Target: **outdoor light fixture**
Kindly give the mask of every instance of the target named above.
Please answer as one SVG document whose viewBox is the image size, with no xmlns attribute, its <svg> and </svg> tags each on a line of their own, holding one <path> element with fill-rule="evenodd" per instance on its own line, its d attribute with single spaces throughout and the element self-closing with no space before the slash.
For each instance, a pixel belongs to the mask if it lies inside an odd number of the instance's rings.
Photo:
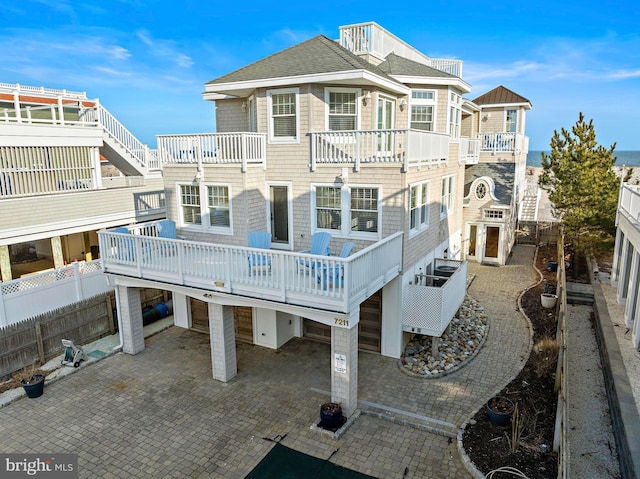
<svg viewBox="0 0 640 479">
<path fill-rule="evenodd" d="M 367 90 L 368 91 L 365 91 L 363 96 L 362 98 L 362 102 L 363 106 L 367 106 L 367 105 L 371 99 L 371 92 Z"/>
<path fill-rule="evenodd" d="M 401 98 L 399 106 L 401 111 L 404 111 L 407 106 L 407 102 L 406 98 Z"/>
</svg>

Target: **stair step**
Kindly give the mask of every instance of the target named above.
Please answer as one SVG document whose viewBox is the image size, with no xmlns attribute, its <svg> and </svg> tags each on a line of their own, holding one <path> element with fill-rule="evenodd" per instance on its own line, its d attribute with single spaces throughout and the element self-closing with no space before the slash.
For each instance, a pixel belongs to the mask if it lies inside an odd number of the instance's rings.
<svg viewBox="0 0 640 479">
<path fill-rule="evenodd" d="M 567 302 L 568 304 L 579 305 L 593 305 L 594 303 L 594 299 L 593 297 L 583 296 L 569 296 L 568 294 L 567 298 Z"/>
</svg>

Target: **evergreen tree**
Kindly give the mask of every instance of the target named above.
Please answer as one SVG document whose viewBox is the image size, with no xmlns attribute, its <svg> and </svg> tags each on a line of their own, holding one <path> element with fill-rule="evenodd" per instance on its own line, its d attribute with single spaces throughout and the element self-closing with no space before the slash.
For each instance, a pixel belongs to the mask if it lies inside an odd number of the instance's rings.
<svg viewBox="0 0 640 479">
<path fill-rule="evenodd" d="M 550 154 L 542 153 L 542 165 L 543 171 L 539 179 L 539 186 L 547 191 L 555 214 L 563 224 L 567 236 L 577 249 L 592 253 L 611 248 L 615 239 L 616 229 L 615 223 L 620 179 L 616 175 L 613 169 L 616 159 L 614 155 L 615 143 L 608 149 L 597 144 L 593 120 L 585 122 L 584 115 L 580 112 L 579 119 L 569 132 L 563 127 L 560 132 L 555 131 L 550 143 L 551 149 Z"/>
</svg>

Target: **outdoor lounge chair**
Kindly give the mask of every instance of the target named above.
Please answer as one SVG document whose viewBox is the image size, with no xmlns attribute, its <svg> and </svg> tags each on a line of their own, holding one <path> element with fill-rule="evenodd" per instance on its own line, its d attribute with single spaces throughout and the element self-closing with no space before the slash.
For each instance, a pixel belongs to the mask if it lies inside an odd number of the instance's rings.
<svg viewBox="0 0 640 479">
<path fill-rule="evenodd" d="M 262 231 L 250 233 L 248 237 L 249 247 L 269 250 L 271 246 L 271 233 Z M 271 272 L 271 259 L 267 254 L 251 253 L 247 256 L 249 265 L 249 274 L 251 277 L 253 268 L 258 267 L 268 267 L 268 271 Z"/>
<path fill-rule="evenodd" d="M 125 261 L 135 261 L 135 246 L 133 238 L 115 238 L 114 241 L 116 247 L 117 255 L 117 259 Z M 114 233 L 129 234 L 129 229 L 126 227 L 117 227 L 110 230 L 110 232 Z"/>
<path fill-rule="evenodd" d="M 298 253 L 305 253 L 322 256 L 326 256 L 330 255 L 330 249 L 329 245 L 332 237 L 330 233 L 324 232 L 317 232 L 313 234 L 310 249 L 301 251 Z M 301 266 L 311 269 L 313 271 L 315 268 L 316 261 L 308 258 L 301 258 L 296 261 L 296 272 L 298 272 L 298 267 Z"/>
<path fill-rule="evenodd" d="M 328 284 L 335 284 L 340 287 L 344 287 L 344 265 L 340 264 L 334 266 L 324 265 L 320 262 L 318 262 L 317 278 L 318 282 L 322 284 L 325 290 Z M 351 253 L 355 245 L 353 242 L 345 242 L 338 257 L 343 258 L 347 258 Z"/>
</svg>

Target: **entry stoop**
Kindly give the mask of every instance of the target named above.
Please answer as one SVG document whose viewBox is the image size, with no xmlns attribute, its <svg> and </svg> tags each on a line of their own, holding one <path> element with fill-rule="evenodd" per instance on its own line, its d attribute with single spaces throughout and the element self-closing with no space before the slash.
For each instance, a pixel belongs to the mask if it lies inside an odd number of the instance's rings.
<svg viewBox="0 0 640 479">
<path fill-rule="evenodd" d="M 569 304 L 584 305 L 594 305 L 594 292 L 591 284 L 576 283 L 568 282 L 566 283 L 567 293 L 567 301 Z"/>
</svg>

